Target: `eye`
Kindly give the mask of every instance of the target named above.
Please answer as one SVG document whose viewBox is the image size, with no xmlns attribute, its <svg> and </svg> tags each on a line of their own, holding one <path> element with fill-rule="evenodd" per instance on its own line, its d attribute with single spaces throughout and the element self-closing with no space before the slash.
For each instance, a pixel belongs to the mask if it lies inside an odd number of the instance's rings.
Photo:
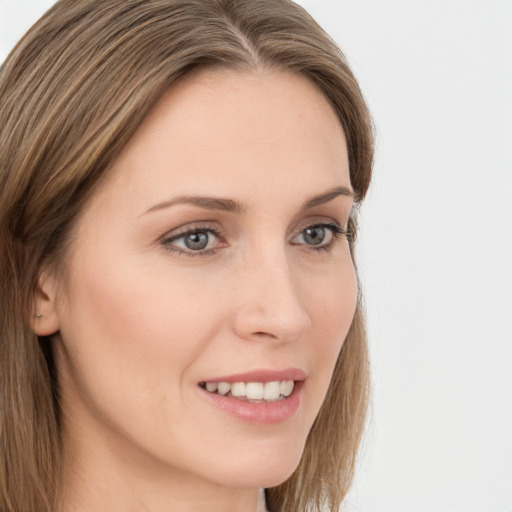
<svg viewBox="0 0 512 512">
<path fill-rule="evenodd" d="M 307 227 L 292 239 L 291 243 L 295 245 L 307 245 L 316 250 L 329 249 L 335 242 L 337 238 L 347 237 L 347 229 L 341 227 L 336 224 L 326 223 L 321 224 L 315 224 Z"/>
<path fill-rule="evenodd" d="M 195 233 L 190 233 L 181 237 L 182 240 L 185 247 L 191 250 L 204 250 L 208 246 L 210 239 L 211 235 L 207 232 L 193 232 Z"/>
<path fill-rule="evenodd" d="M 162 242 L 165 247 L 169 250 L 190 256 L 203 255 L 213 252 L 220 244 L 220 236 L 217 232 L 210 228 L 195 228 L 181 233 L 168 236 Z"/>
<path fill-rule="evenodd" d="M 305 229 L 300 235 L 306 244 L 311 245 L 319 245 L 324 243 L 328 243 L 333 239 L 333 234 L 331 230 L 326 230 L 325 226 L 315 226 Z"/>
</svg>

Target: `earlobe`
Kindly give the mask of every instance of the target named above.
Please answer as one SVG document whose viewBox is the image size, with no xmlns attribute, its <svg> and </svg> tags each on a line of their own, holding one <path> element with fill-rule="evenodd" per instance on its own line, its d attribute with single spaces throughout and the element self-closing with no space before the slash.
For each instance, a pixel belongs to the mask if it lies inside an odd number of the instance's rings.
<svg viewBox="0 0 512 512">
<path fill-rule="evenodd" d="M 31 320 L 31 327 L 38 336 L 48 336 L 56 333 L 60 328 L 56 305 L 56 289 L 54 280 L 42 273 L 37 287 L 34 293 L 34 308 Z"/>
</svg>

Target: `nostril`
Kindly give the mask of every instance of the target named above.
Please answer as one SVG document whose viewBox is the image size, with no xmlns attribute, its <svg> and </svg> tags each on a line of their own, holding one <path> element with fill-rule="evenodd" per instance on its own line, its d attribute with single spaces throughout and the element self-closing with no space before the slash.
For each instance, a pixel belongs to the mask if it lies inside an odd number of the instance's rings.
<svg viewBox="0 0 512 512">
<path fill-rule="evenodd" d="M 254 336 L 259 337 L 264 337 L 277 338 L 277 336 L 271 333 L 267 332 L 260 331 L 254 333 Z"/>
</svg>

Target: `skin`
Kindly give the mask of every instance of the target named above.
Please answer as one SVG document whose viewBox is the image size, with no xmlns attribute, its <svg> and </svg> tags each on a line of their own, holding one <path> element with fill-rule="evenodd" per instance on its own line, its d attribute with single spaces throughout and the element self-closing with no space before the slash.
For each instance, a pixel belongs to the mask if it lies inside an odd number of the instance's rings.
<svg viewBox="0 0 512 512">
<path fill-rule="evenodd" d="M 353 201 L 349 195 L 326 196 L 323 203 L 303 210 L 303 204 L 340 186 L 351 190 L 347 151 L 343 131 L 330 105 L 320 92 L 302 77 L 275 71 L 239 73 L 217 70 L 197 74 L 171 89 L 142 124 L 86 206 L 76 224 L 68 257 L 65 286 L 58 276 L 45 275 L 36 301 L 41 316 L 35 328 L 39 335 L 52 334 L 62 394 L 65 465 L 63 481 L 64 511 L 255 512 L 260 488 L 277 485 L 289 477 L 298 464 L 309 431 L 326 394 L 337 357 L 352 320 L 356 303 L 356 277 L 346 237 L 333 237 L 327 228 L 321 246 L 332 238 L 331 248 L 319 250 L 305 240 L 304 229 L 320 223 L 346 226 Z M 209 378 L 260 369 L 293 368 L 304 370 L 306 377 L 300 407 L 290 419 L 273 425 L 252 424 L 230 416 L 207 401 L 197 383 Z M 195 204 L 164 205 L 180 196 L 204 196 L 229 199 L 242 205 L 237 211 L 214 210 Z M 194 254 L 177 236 L 189 229 L 217 229 L 219 236 L 210 235 L 207 254 Z"/>
</svg>

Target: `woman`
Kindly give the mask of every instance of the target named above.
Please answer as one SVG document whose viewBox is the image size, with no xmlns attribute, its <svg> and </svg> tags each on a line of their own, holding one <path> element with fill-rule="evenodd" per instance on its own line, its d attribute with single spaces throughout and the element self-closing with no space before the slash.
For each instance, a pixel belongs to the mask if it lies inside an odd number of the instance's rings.
<svg viewBox="0 0 512 512">
<path fill-rule="evenodd" d="M 0 508 L 3 512 L 120 510 L 255 511 L 274 511 L 337 510 L 350 485 L 366 408 L 368 384 L 366 341 L 354 265 L 355 205 L 364 198 L 370 179 L 373 147 L 370 117 L 357 83 L 337 47 L 302 9 L 288 0 L 80 0 L 61 0 L 35 25 L 9 56 L 0 73 L 0 125 L 1 347 Z"/>
</svg>

